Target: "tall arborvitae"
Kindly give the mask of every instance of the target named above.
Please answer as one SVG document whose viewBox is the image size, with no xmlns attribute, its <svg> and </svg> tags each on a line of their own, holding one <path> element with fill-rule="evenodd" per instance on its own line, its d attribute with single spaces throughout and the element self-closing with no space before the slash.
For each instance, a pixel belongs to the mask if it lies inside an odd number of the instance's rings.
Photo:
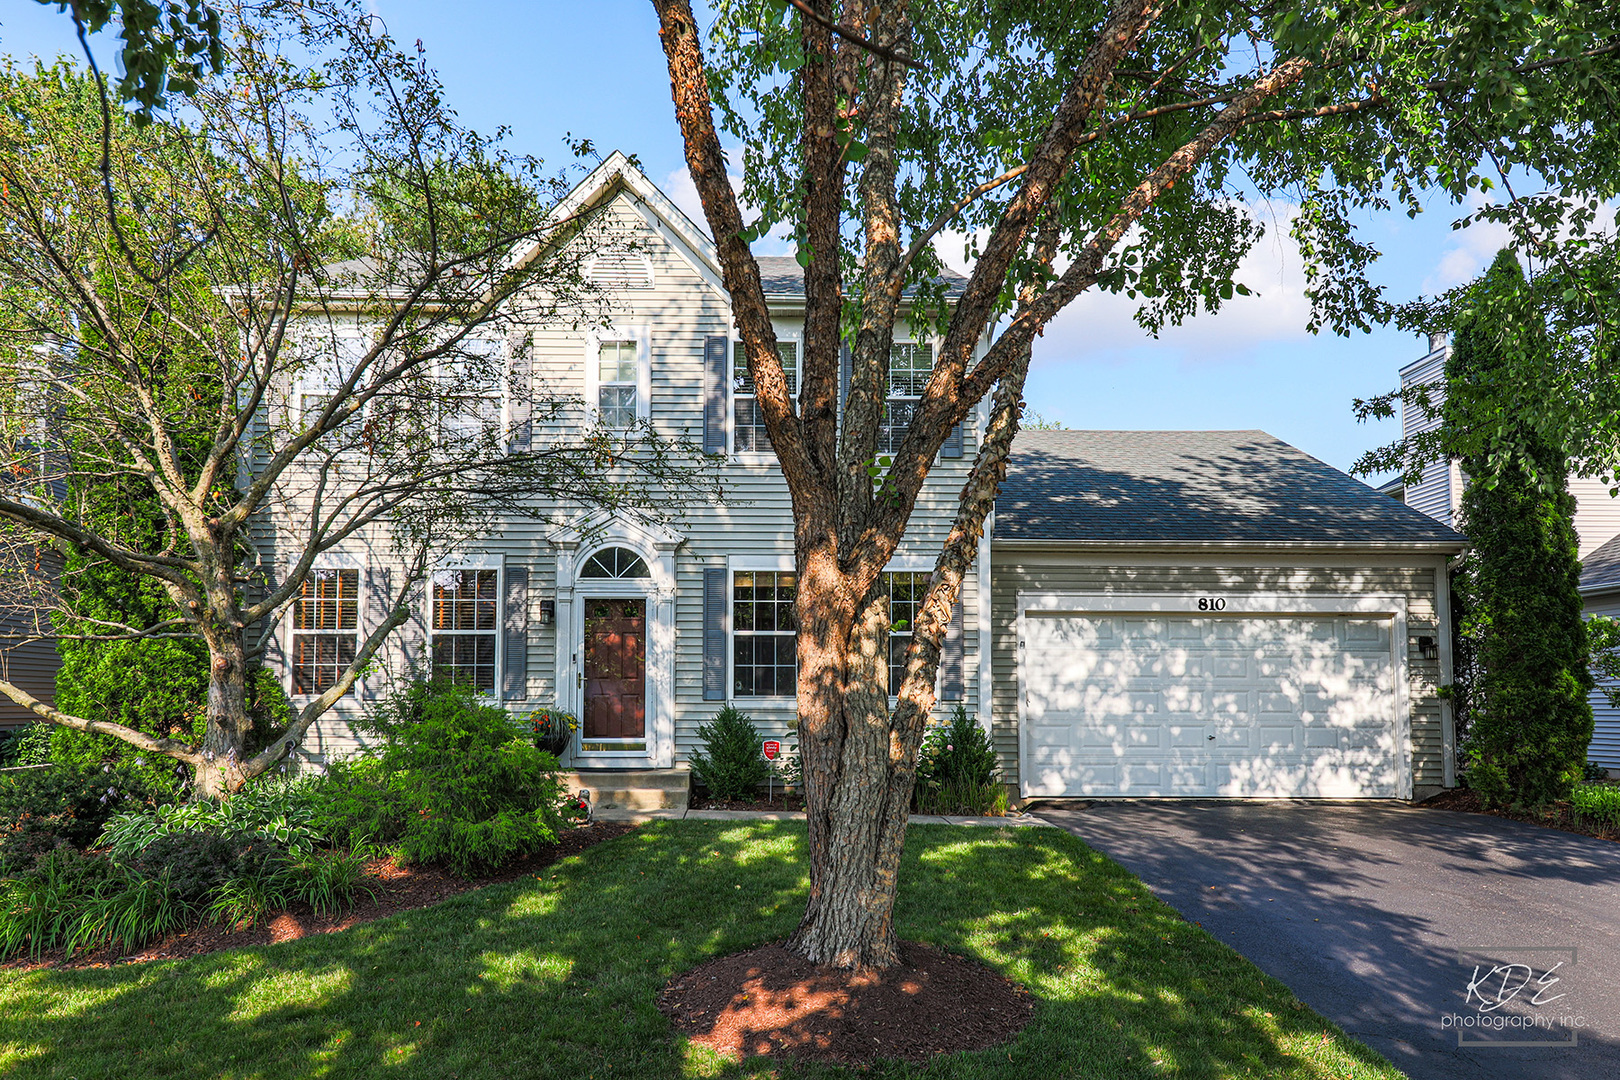
<svg viewBox="0 0 1620 1080">
<path fill-rule="evenodd" d="M 1547 338 L 1515 255 L 1504 249 L 1476 287 L 1473 305 L 1457 326 L 1454 348 L 1446 367 L 1448 393 L 1445 409 L 1446 440 L 1457 450 L 1469 479 L 1462 501 L 1461 526 L 1474 545 L 1465 585 L 1472 606 L 1470 633 L 1478 642 L 1479 684 L 1473 689 L 1472 718 L 1467 737 L 1467 783 L 1491 804 L 1537 807 L 1565 798 L 1578 778 L 1593 729 L 1587 637 L 1583 628 L 1573 498 L 1567 491 L 1568 463 L 1565 451 L 1536 432 L 1508 374 L 1512 366 L 1547 350 Z"/>
</svg>

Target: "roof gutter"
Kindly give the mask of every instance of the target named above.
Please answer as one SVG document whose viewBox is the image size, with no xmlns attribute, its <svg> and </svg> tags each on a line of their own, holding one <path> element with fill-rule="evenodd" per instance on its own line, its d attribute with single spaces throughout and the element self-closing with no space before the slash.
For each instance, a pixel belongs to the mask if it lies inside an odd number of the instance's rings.
<svg viewBox="0 0 1620 1080">
<path fill-rule="evenodd" d="M 1016 539 L 998 535 L 993 542 L 993 550 L 1064 550 L 1183 553 L 1200 551 L 1223 552 L 1272 552 L 1281 551 L 1439 554 L 1458 555 L 1470 547 L 1466 541 L 1288 541 L 1148 540 Z"/>
</svg>

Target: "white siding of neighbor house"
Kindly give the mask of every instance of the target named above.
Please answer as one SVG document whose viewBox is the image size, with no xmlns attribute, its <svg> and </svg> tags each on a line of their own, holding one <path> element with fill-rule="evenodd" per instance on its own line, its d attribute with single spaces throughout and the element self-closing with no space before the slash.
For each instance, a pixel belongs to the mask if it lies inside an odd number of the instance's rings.
<svg viewBox="0 0 1620 1080">
<path fill-rule="evenodd" d="M 1620 500 L 1610 496 L 1610 486 L 1600 478 L 1571 477 L 1567 487 L 1577 502 L 1574 523 L 1578 538 L 1579 556 L 1582 560 L 1620 533 Z"/>
<path fill-rule="evenodd" d="M 1460 491 L 1455 462 L 1431 463 L 1425 468 L 1420 482 L 1406 485 L 1404 500 L 1406 504 L 1449 526 L 1453 524 Z M 1443 347 L 1401 370 L 1402 388 L 1430 383 L 1434 385 L 1432 403 L 1437 407 L 1444 402 L 1444 364 L 1449 351 Z M 1402 437 L 1408 439 L 1439 427 L 1439 420 L 1428 417 L 1422 409 L 1402 403 Z"/>
<path fill-rule="evenodd" d="M 634 288 L 613 288 L 611 318 L 614 328 L 644 334 L 650 353 L 649 419 L 662 435 L 701 442 L 704 421 L 703 382 L 705 338 L 733 333 L 728 302 L 678 249 L 667 230 L 649 227 L 645 205 L 623 192 L 603 207 L 640 246 L 653 271 L 651 288 L 637 275 Z M 684 761 L 698 742 L 696 731 L 724 702 L 703 700 L 703 568 L 726 566 L 730 557 L 792 556 L 792 516 L 787 486 L 773 459 L 756 456 L 744 461 L 732 455 L 721 467 L 726 495 L 724 504 L 697 504 L 667 526 L 685 539 L 675 553 L 674 717 L 676 761 Z M 571 637 L 570 626 L 540 626 L 540 601 L 558 597 L 557 551 L 548 537 L 558 528 L 555 520 L 514 519 L 471 549 L 503 556 L 506 565 L 529 568 L 528 698 L 504 703 L 516 713 L 556 702 L 559 632 Z M 949 529 L 959 492 L 973 461 L 975 431 L 969 422 L 963 458 L 940 461 L 934 469 L 899 554 L 914 557 L 934 556 Z M 536 396 L 584 397 L 588 330 L 560 327 L 534 332 L 531 351 Z M 351 751 L 360 741 L 347 722 L 367 703 L 363 692 L 347 698 L 317 725 L 304 750 L 323 759 Z M 964 702 L 974 710 L 978 691 L 978 586 L 972 575 L 964 585 Z M 420 665 L 427 634 L 424 613 L 389 642 L 383 664 L 391 671 Z M 734 703 L 752 715 L 763 733 L 779 737 L 795 714 L 792 698 L 737 698 Z M 799 334 L 803 316 L 784 308 L 775 323 L 782 339 Z M 561 433 L 535 425 L 537 442 Z M 361 560 L 387 558 L 354 545 Z M 583 543 L 578 553 L 582 558 L 592 547 Z"/>
<path fill-rule="evenodd" d="M 1595 688 L 1589 698 L 1594 712 L 1594 734 L 1587 753 L 1587 759 L 1614 770 L 1620 770 L 1620 710 L 1611 704 L 1600 688 Z M 1609 594 L 1587 599 L 1585 614 L 1620 618 L 1620 594 Z"/>
<path fill-rule="evenodd" d="M 1401 595 L 1407 597 L 1408 669 L 1413 780 L 1418 798 L 1442 788 L 1445 778 L 1441 703 L 1435 692 L 1441 680 L 1440 662 L 1420 655 L 1418 637 L 1438 637 L 1435 597 L 1437 562 L 1433 557 L 1373 555 L 1315 558 L 1310 564 L 1276 565 L 1276 555 L 1246 557 L 1222 554 L 1146 555 L 1125 550 L 1080 554 L 997 547 L 992 554 L 993 605 L 992 616 L 992 731 L 1004 782 L 1016 785 L 1019 779 L 1017 601 L 1021 593 L 1233 593 L 1247 592 L 1342 597 L 1368 593 Z"/>
</svg>

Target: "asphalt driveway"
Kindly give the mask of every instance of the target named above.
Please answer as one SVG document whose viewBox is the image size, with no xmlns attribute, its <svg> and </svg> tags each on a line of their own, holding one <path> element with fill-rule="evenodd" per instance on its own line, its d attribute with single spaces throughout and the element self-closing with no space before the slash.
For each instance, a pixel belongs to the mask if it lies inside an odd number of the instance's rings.
<svg viewBox="0 0 1620 1080">
<path fill-rule="evenodd" d="M 1305 1002 L 1417 1078 L 1564 1078 L 1586 1080 L 1620 1076 L 1620 845 L 1495 818 L 1386 803 L 1205 802 L 1050 802 L 1032 809 L 1137 873 L 1156 894 L 1290 987 Z"/>
</svg>

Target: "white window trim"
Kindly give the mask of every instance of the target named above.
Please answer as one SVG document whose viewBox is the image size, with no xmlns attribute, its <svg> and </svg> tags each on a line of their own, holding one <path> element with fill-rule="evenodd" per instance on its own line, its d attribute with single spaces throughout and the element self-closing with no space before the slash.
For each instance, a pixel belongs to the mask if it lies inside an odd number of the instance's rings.
<svg viewBox="0 0 1620 1080">
<path fill-rule="evenodd" d="M 893 357 L 893 348 L 901 346 L 925 346 L 929 349 L 930 371 L 937 365 L 939 340 L 931 337 L 913 337 L 905 340 L 896 339 L 891 342 L 891 366 Z M 888 380 L 884 388 L 884 404 L 885 408 L 891 399 L 915 402 L 922 400 L 922 395 L 895 395 L 889 392 L 892 385 L 893 372 L 891 367 L 887 376 Z M 883 450 L 880 446 L 876 452 L 881 456 L 892 452 Z M 881 420 L 879 435 L 881 440 Z"/>
<path fill-rule="evenodd" d="M 651 366 L 650 361 L 650 327 L 645 324 L 594 330 L 587 335 L 585 351 L 585 404 L 588 416 L 595 420 L 599 415 L 599 353 L 602 343 L 633 341 L 637 347 L 637 419 L 645 423 L 650 417 Z"/>
<path fill-rule="evenodd" d="M 347 377 L 347 372 L 329 370 L 321 363 L 305 363 L 293 382 L 291 399 L 288 403 L 289 426 L 301 433 L 309 423 L 303 405 L 305 395 L 331 394 L 337 390 L 336 383 Z M 364 326 L 352 326 L 333 327 L 309 340 L 321 343 L 323 348 L 329 344 L 336 345 L 340 351 L 345 344 L 352 343 L 355 351 L 342 357 L 344 361 L 358 362 L 374 347 Z M 368 401 L 348 423 L 364 423 L 371 405 Z"/>
<path fill-rule="evenodd" d="M 309 568 L 305 577 L 324 571 L 354 570 L 357 574 L 356 599 L 356 624 L 354 631 L 357 647 L 363 640 L 363 634 L 368 578 L 366 566 L 359 557 L 344 553 L 326 553 Z M 296 607 L 298 594 L 294 593 L 289 606 L 282 609 L 285 614 L 282 646 L 285 658 L 284 689 L 290 699 L 298 703 L 308 703 L 320 694 L 296 692 L 296 638 L 301 635 L 318 634 L 323 632 L 296 629 Z M 355 695 L 360 680 L 355 681 L 339 703 Z"/>
<path fill-rule="evenodd" d="M 777 706 L 796 701 L 796 694 L 740 695 L 736 693 L 735 670 L 735 642 L 738 634 L 735 615 L 735 578 L 738 573 L 775 572 L 796 573 L 793 555 L 775 556 L 729 557 L 726 579 L 726 667 L 727 689 L 726 700 L 730 702 L 741 701 L 768 707 Z M 771 636 L 795 636 L 777 631 L 764 631 Z M 757 631 L 742 631 L 749 635 Z"/>
<path fill-rule="evenodd" d="M 511 404 L 512 396 L 510 392 L 511 350 L 501 336 L 490 337 L 469 335 L 457 346 L 467 348 L 482 343 L 491 347 L 493 357 L 502 363 L 494 390 L 482 397 L 499 398 L 496 411 L 497 439 L 503 443 L 511 438 Z M 455 358 L 442 355 L 432 363 L 430 376 L 437 386 Z M 435 393 L 435 413 L 432 419 L 435 440 L 442 439 L 444 414 L 442 403 Z"/>
<path fill-rule="evenodd" d="M 493 689 L 488 692 L 479 691 L 480 696 L 495 702 L 501 702 L 504 673 L 504 641 L 506 610 L 506 583 L 504 556 L 498 553 L 471 553 L 464 555 L 440 559 L 429 573 L 425 590 L 428 665 L 430 674 L 432 670 L 433 640 L 438 632 L 434 626 L 434 608 L 433 575 L 438 572 L 469 570 L 496 570 L 496 615 L 493 633 L 495 640 L 494 654 L 495 658 Z M 479 631 L 447 631 L 447 633 L 471 636 Z"/>
<path fill-rule="evenodd" d="M 734 333 L 728 340 L 726 381 L 727 405 L 727 417 L 726 432 L 728 455 L 741 463 L 750 464 L 776 463 L 777 457 L 773 450 L 738 451 L 736 447 L 737 413 L 736 404 L 736 350 L 742 339 Z M 792 396 L 796 405 L 803 385 L 803 353 L 802 332 L 798 330 L 788 330 L 777 334 L 778 344 L 791 343 L 795 351 L 795 389 Z M 754 397 L 758 395 L 743 395 Z"/>
</svg>

